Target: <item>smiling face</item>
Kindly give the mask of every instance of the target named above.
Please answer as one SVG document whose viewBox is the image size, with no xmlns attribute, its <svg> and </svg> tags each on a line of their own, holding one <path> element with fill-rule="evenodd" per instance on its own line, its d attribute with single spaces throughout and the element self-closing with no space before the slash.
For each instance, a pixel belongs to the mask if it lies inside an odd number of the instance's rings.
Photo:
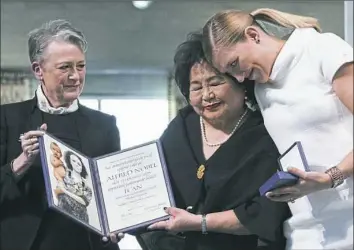
<svg viewBox="0 0 354 250">
<path fill-rule="evenodd" d="M 257 83 L 264 83 L 268 81 L 270 76 L 273 64 L 283 44 L 281 41 L 272 38 L 266 34 L 257 27 L 249 26 L 245 31 L 245 38 L 228 47 L 222 46 L 218 46 L 214 49 L 213 56 L 213 62 L 215 67 L 221 72 L 227 73 L 235 77 L 239 82 L 243 82 L 246 79 L 253 80 Z"/>
<path fill-rule="evenodd" d="M 85 59 L 85 55 L 76 45 L 61 41 L 54 41 L 49 44 L 44 53 L 42 62 L 33 62 L 32 67 L 37 78 L 43 83 L 42 88 L 45 94 L 52 106 L 69 106 L 72 102 L 78 98 L 82 91 L 84 85 L 86 72 Z"/>
<path fill-rule="evenodd" d="M 240 42 L 228 48 L 223 48 L 219 50 L 214 59 L 216 67 L 221 71 L 229 74 L 236 78 L 239 82 L 243 82 L 247 78 L 250 80 L 254 80 L 257 82 L 265 82 L 268 80 L 269 72 L 263 65 L 258 62 L 257 50 L 255 50 L 253 44 L 248 42 Z"/>
<path fill-rule="evenodd" d="M 228 120 L 230 116 L 233 116 L 243 110 L 244 104 L 244 92 L 241 87 L 233 82 L 231 78 L 217 72 L 206 62 L 194 64 L 190 72 L 190 104 L 193 106 L 194 110 L 206 120 L 213 123 Z"/>
</svg>

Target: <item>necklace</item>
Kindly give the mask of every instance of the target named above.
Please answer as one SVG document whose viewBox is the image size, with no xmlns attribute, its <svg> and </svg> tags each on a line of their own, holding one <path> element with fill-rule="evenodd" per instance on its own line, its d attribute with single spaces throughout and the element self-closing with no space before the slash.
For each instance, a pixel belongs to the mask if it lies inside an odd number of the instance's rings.
<svg viewBox="0 0 354 250">
<path fill-rule="evenodd" d="M 212 147 L 216 147 L 221 145 L 227 141 L 236 131 L 239 127 L 241 123 L 244 119 L 247 113 L 248 113 L 248 109 L 246 109 L 244 113 L 241 116 L 237 122 L 235 126 L 231 132 L 227 137 L 226 139 L 221 142 L 213 144 L 209 143 L 207 139 L 205 129 L 205 125 L 201 116 L 200 117 L 200 123 L 202 135 L 205 142 L 207 146 Z"/>
</svg>

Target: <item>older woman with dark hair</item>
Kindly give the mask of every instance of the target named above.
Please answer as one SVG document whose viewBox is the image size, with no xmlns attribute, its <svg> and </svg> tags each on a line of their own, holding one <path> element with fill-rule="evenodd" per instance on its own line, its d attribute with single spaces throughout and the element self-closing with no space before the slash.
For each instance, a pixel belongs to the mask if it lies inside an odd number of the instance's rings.
<svg viewBox="0 0 354 250">
<path fill-rule="evenodd" d="M 282 231 L 282 224 L 289 212 L 286 204 L 277 203 L 259 195 L 258 189 L 277 169 L 277 149 L 266 131 L 260 113 L 250 110 L 247 104 L 252 98 L 234 78 L 216 71 L 205 60 L 199 33 L 192 33 L 187 40 L 178 47 L 175 57 L 175 79 L 181 91 L 190 104 L 181 110 L 165 131 L 161 139 L 177 207 L 164 209 L 172 217 L 167 221 L 158 222 L 148 227 L 152 230 L 167 230 L 168 232 L 152 232 L 141 234 L 141 238 L 147 249 L 220 250 L 248 250 L 257 249 L 261 243 L 265 248 L 281 250 L 284 246 Z"/>
<path fill-rule="evenodd" d="M 35 76 L 39 82 L 34 98 L 27 101 L 1 106 L 0 167 L 0 229 L 0 249 L 13 250 L 81 250 L 118 249 L 117 244 L 106 244 L 102 242 L 99 236 L 88 231 L 82 226 L 54 211 L 48 210 L 45 195 L 45 186 L 41 166 L 38 155 L 39 151 L 38 137 L 42 135 L 44 129 L 75 149 L 90 157 L 94 157 L 120 150 L 119 135 L 114 117 L 90 109 L 81 105 L 77 100 L 84 86 L 86 69 L 85 54 L 87 43 L 83 33 L 64 20 L 56 20 L 44 24 L 30 33 L 28 42 L 30 62 Z"/>
</svg>

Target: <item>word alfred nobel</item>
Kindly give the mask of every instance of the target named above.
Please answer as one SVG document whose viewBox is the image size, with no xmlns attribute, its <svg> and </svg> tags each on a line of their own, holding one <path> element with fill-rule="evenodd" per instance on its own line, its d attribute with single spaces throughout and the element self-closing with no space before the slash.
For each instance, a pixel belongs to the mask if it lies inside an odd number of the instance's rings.
<svg viewBox="0 0 354 250">
<path fill-rule="evenodd" d="M 113 189 L 124 187 L 124 191 L 125 193 L 129 193 L 131 191 L 135 191 L 139 190 L 143 188 L 142 182 L 143 182 L 145 178 L 144 178 L 140 180 L 133 180 L 141 176 L 145 172 L 149 170 L 153 169 L 157 167 L 156 163 L 152 163 L 147 165 L 141 166 L 137 166 L 128 168 L 126 167 L 121 167 L 116 173 L 112 175 L 107 177 L 107 182 L 115 183 L 119 180 L 123 182 L 125 184 L 123 185 L 119 185 L 115 188 Z M 128 189 L 128 186 L 132 186 L 130 187 Z"/>
</svg>

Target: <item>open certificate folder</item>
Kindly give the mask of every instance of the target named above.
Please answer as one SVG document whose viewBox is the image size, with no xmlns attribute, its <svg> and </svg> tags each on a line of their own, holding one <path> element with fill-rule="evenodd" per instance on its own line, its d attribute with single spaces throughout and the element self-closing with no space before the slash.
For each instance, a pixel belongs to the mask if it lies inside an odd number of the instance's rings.
<svg viewBox="0 0 354 250">
<path fill-rule="evenodd" d="M 160 142 L 154 141 L 121 151 L 95 158 L 90 158 L 75 150 L 48 133 L 45 133 L 39 140 L 41 158 L 49 207 L 69 217 L 103 236 L 107 236 L 112 233 L 125 232 L 149 225 L 157 221 L 165 220 L 170 217 L 164 212 L 163 207 L 170 207 L 175 205 Z"/>
</svg>

